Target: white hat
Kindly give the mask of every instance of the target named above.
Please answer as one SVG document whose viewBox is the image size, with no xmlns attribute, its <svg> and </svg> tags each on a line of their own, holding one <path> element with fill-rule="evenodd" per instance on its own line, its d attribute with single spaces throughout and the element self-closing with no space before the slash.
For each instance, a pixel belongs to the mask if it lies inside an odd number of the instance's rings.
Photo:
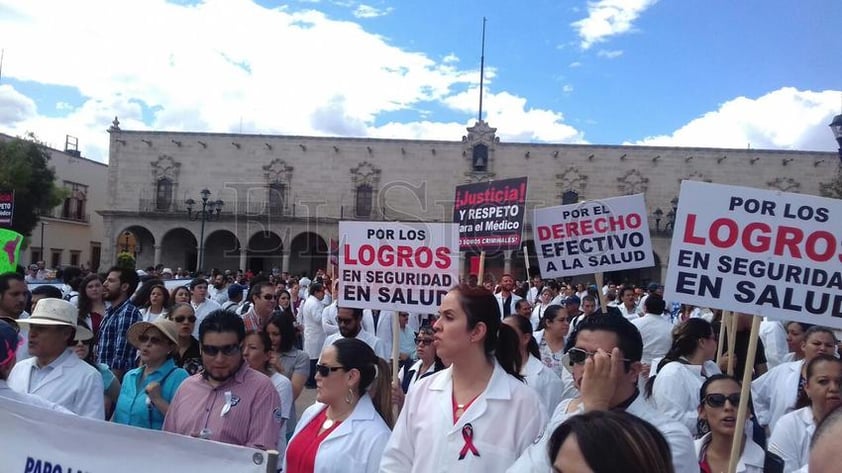
<svg viewBox="0 0 842 473">
<path fill-rule="evenodd" d="M 135 348 L 140 348 L 141 344 L 138 338 L 149 329 L 154 328 L 158 329 L 161 333 L 175 344 L 178 345 L 178 327 L 174 321 L 160 317 L 151 322 L 140 321 L 131 325 L 127 332 L 127 339 Z"/>
<path fill-rule="evenodd" d="M 17 320 L 17 324 L 27 326 L 31 325 L 66 326 L 73 327 L 76 331 L 76 339 L 81 340 L 85 340 L 93 338 L 93 334 L 90 330 L 83 326 L 78 326 L 78 308 L 70 302 L 54 298 L 45 298 L 38 301 L 34 311 L 29 318 Z"/>
<path fill-rule="evenodd" d="M 172 275 L 173 274 L 173 270 L 170 268 L 163 268 L 162 273 L 163 274 L 164 274 L 168 273 Z"/>
</svg>

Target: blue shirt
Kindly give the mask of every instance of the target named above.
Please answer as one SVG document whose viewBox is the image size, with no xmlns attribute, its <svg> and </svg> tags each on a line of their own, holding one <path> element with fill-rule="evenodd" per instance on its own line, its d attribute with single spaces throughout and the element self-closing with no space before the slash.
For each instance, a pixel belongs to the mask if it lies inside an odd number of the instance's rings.
<svg viewBox="0 0 842 473">
<path fill-rule="evenodd" d="M 97 362 L 106 364 L 109 368 L 127 371 L 135 366 L 137 351 L 128 341 L 127 332 L 130 326 L 143 318 L 138 310 L 128 299 L 118 306 L 109 307 L 101 324 L 96 348 Z"/>
<path fill-rule="evenodd" d="M 113 421 L 118 423 L 140 427 L 161 430 L 165 416 L 149 401 L 145 389 L 150 382 L 160 382 L 162 396 L 167 402 L 171 402 L 181 383 L 190 376 L 184 369 L 177 367 L 172 359 L 168 359 L 161 367 L 151 373 L 141 382 L 144 368 L 140 367 L 131 370 L 125 374 L 116 406 Z"/>
</svg>

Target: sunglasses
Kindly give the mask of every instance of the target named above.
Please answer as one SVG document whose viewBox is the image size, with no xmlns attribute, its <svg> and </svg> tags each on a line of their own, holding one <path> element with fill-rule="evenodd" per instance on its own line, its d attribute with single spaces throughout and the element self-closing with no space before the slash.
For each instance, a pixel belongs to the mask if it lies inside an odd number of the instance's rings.
<svg viewBox="0 0 842 473">
<path fill-rule="evenodd" d="M 237 353 L 240 349 L 239 343 L 221 346 L 209 345 L 203 344 L 201 347 L 202 353 L 211 357 L 216 357 L 220 352 L 225 356 L 231 356 Z"/>
<path fill-rule="evenodd" d="M 155 345 L 162 344 L 164 340 L 163 339 L 156 336 L 150 336 L 145 334 L 141 334 L 143 335 L 138 336 L 138 341 L 142 344 L 149 342 Z"/>
<path fill-rule="evenodd" d="M 177 323 L 184 323 L 186 320 L 190 323 L 195 323 L 197 319 L 195 316 L 179 316 L 172 319 Z"/>
<path fill-rule="evenodd" d="M 427 346 L 433 344 L 434 340 L 432 339 L 421 338 L 417 338 L 414 340 L 416 345 Z"/>
<path fill-rule="evenodd" d="M 345 370 L 346 368 L 341 366 L 333 367 L 321 364 L 317 364 L 316 369 L 317 373 L 322 377 L 327 377 L 333 372 L 340 370 Z"/>
<path fill-rule="evenodd" d="M 741 397 L 740 393 L 735 393 L 727 395 L 715 393 L 706 395 L 703 400 L 705 404 L 712 408 L 720 408 L 724 407 L 726 400 L 735 408 L 738 408 Z"/>
<path fill-rule="evenodd" d="M 592 358 L 597 352 L 589 352 L 581 348 L 573 347 L 564 356 L 563 361 L 565 368 L 571 369 L 575 365 L 583 365 L 588 358 Z M 628 364 L 630 364 L 631 360 L 623 358 L 622 360 L 628 370 Z"/>
</svg>

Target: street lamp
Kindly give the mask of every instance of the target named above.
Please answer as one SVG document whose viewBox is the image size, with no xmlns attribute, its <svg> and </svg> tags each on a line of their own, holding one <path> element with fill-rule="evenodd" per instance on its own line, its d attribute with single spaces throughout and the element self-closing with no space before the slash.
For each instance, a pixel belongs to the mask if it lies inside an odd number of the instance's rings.
<svg viewBox="0 0 842 473">
<path fill-rule="evenodd" d="M 200 241 L 199 240 L 198 254 L 197 271 L 201 271 L 203 263 L 204 241 L 204 236 L 205 222 L 208 221 L 218 220 L 224 204 L 223 200 L 210 201 L 209 199 L 211 192 L 206 188 L 200 192 L 201 198 L 202 209 L 194 213 L 193 208 L 197 202 L 192 199 L 187 199 L 185 203 L 187 207 L 188 217 L 191 221 L 201 220 Z"/>
<path fill-rule="evenodd" d="M 126 230 L 123 234 L 124 240 L 123 248 L 123 252 L 128 252 L 129 250 L 129 244 L 131 233 L 127 231 Z"/>
<path fill-rule="evenodd" d="M 836 115 L 830 125 L 829 125 L 839 146 L 838 150 L 839 154 L 840 164 L 842 164 L 842 114 Z"/>
<path fill-rule="evenodd" d="M 655 208 L 657 209 L 653 212 L 653 216 L 655 220 L 656 226 L 656 233 L 660 233 L 660 223 L 662 218 L 664 214 L 663 210 L 659 208 Z"/>
</svg>

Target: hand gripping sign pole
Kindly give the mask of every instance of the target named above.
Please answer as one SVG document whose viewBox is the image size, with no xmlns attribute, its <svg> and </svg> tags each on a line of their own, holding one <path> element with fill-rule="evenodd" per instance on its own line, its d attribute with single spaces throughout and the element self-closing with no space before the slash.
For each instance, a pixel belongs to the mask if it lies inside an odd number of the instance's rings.
<svg viewBox="0 0 842 473">
<path fill-rule="evenodd" d="M 759 329 L 761 318 L 757 316 L 753 316 L 748 349 L 746 356 L 746 362 L 742 380 L 741 392 L 734 435 L 731 448 L 731 455 L 728 469 L 728 473 L 735 473 L 738 460 L 741 455 L 741 448 L 744 434 L 745 422 L 747 415 L 749 398 L 753 369 L 758 342 Z M 732 317 L 736 319 L 737 315 L 733 313 Z"/>
</svg>

